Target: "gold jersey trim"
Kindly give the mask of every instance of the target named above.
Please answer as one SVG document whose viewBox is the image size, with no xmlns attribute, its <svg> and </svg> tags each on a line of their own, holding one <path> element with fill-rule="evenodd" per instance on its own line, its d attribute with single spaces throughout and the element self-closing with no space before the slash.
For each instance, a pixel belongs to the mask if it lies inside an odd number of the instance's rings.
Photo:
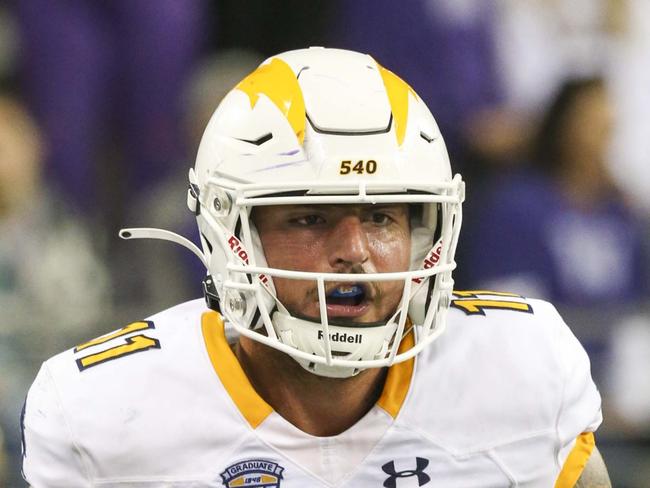
<svg viewBox="0 0 650 488">
<path fill-rule="evenodd" d="M 595 446 L 595 440 L 592 432 L 585 432 L 577 437 L 575 445 L 569 454 L 559 475 L 555 484 L 555 488 L 573 488 L 580 477 L 592 453 Z"/>
<path fill-rule="evenodd" d="M 382 393 L 377 403 L 377 405 L 387 412 L 394 418 L 397 416 L 406 398 L 412 379 L 414 368 L 414 357 L 403 362 L 395 364 L 390 367 Z M 411 349 L 415 343 L 413 330 L 403 338 L 397 353 L 401 353 Z"/>
<path fill-rule="evenodd" d="M 208 354 L 214 369 L 232 400 L 251 427 L 255 429 L 273 412 L 273 408 L 260 397 L 251 384 L 226 340 L 223 318 L 217 312 L 211 311 L 203 313 L 202 320 L 202 330 Z"/>
</svg>

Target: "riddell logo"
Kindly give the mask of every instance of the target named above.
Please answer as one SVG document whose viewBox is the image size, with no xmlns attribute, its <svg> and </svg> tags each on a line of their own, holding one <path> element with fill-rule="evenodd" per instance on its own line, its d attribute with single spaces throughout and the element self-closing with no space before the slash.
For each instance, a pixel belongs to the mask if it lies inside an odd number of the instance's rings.
<svg viewBox="0 0 650 488">
<path fill-rule="evenodd" d="M 240 259 L 244 264 L 249 265 L 249 260 L 248 255 L 241 242 L 236 237 L 231 235 L 229 239 L 228 238 L 228 243 L 231 249 Z M 268 284 L 268 279 L 265 275 L 261 274 L 259 276 L 261 283 Z"/>
<path fill-rule="evenodd" d="M 329 336 L 331 342 L 359 344 L 363 343 L 362 342 L 362 334 L 351 334 L 343 332 L 337 332 L 333 333 L 330 333 Z M 319 329 L 318 334 L 318 339 L 321 340 L 323 339 L 324 335 L 323 331 Z"/>
<path fill-rule="evenodd" d="M 431 268 L 436 265 L 439 261 L 442 250 L 442 243 L 440 242 L 429 254 L 424 260 L 422 268 L 425 270 Z M 422 282 L 424 278 L 413 278 L 412 281 L 418 284 Z"/>
<path fill-rule="evenodd" d="M 233 251 L 245 264 L 249 264 L 248 254 L 243 248 L 240 241 L 234 236 L 231 236 L 228 241 L 229 246 Z"/>
</svg>

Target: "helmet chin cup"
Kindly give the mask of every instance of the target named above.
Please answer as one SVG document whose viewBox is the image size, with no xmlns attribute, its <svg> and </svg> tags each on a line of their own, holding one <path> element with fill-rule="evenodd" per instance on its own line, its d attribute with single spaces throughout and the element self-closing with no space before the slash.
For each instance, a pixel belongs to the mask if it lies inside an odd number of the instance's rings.
<svg viewBox="0 0 650 488">
<path fill-rule="evenodd" d="M 340 378 L 354 376 L 364 369 L 361 364 L 357 367 L 340 365 L 337 360 L 343 359 L 350 362 L 359 361 L 365 359 L 378 359 L 385 356 L 389 345 L 394 336 L 397 325 L 393 319 L 384 324 L 378 324 L 351 326 L 327 325 L 327 332 L 328 337 L 325 341 L 325 331 L 322 323 L 292 316 L 285 312 L 276 311 L 272 316 L 272 320 L 278 334 L 284 343 L 292 347 L 319 357 L 327 357 L 327 344 L 331 350 L 332 364 L 318 363 L 308 359 L 296 358 L 297 362 L 307 371 L 322 376 Z"/>
</svg>

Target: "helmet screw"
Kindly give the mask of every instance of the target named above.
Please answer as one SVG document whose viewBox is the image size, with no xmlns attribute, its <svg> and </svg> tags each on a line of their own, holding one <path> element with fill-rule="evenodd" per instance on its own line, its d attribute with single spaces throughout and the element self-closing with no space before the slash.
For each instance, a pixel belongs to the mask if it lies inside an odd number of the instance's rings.
<svg viewBox="0 0 650 488">
<path fill-rule="evenodd" d="M 228 215 L 231 209 L 231 200 L 229 196 L 226 192 L 221 189 L 216 189 L 212 195 L 211 205 L 217 217 L 224 217 Z"/>
<path fill-rule="evenodd" d="M 243 317 L 246 311 L 246 302 L 243 296 L 239 293 L 234 292 L 228 295 L 228 307 L 231 313 L 239 317 Z"/>
</svg>

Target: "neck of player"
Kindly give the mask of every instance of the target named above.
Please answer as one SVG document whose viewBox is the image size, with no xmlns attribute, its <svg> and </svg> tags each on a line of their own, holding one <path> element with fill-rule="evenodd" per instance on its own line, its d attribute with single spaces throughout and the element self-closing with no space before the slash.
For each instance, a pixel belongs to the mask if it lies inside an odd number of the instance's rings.
<svg viewBox="0 0 650 488">
<path fill-rule="evenodd" d="M 353 377 L 344 379 L 320 377 L 305 370 L 288 355 L 255 341 L 242 336 L 234 348 L 235 353 L 243 369 L 257 393 L 281 416 L 302 431 L 315 436 L 331 436 L 339 434 L 353 426 L 372 408 L 380 396 L 385 381 L 387 368 L 378 368 L 366 370 Z"/>
</svg>

